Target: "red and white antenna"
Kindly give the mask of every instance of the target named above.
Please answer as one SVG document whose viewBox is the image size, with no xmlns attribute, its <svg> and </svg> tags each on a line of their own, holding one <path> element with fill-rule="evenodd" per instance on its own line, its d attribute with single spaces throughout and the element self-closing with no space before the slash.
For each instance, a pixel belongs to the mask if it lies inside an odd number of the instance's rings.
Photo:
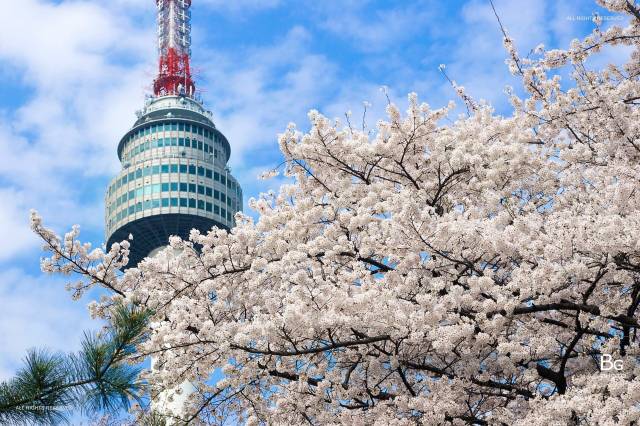
<svg viewBox="0 0 640 426">
<path fill-rule="evenodd" d="M 195 85 L 192 78 L 190 66 L 191 47 L 191 0 L 156 0 L 158 15 L 159 71 L 154 83 L 154 92 L 156 96 L 173 95 L 182 95 L 193 96 L 195 92 Z"/>
</svg>

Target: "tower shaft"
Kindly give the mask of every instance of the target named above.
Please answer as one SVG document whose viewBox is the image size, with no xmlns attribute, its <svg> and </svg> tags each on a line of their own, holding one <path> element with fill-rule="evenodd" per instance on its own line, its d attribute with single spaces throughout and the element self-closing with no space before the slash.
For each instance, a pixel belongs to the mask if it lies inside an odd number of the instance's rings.
<svg viewBox="0 0 640 426">
<path fill-rule="evenodd" d="M 187 240 L 193 228 L 205 233 L 214 228 L 229 229 L 234 226 L 236 213 L 242 211 L 242 189 L 227 165 L 232 150 L 227 138 L 215 127 L 211 114 L 194 94 L 195 88 L 190 69 L 190 12 L 191 0 L 156 0 L 158 18 L 159 73 L 154 82 L 154 96 L 148 97 L 134 124 L 121 139 L 118 145 L 118 155 L 123 168 L 110 183 L 106 193 L 105 208 L 106 248 L 132 237 L 127 268 L 137 266 L 144 258 L 156 255 L 161 248 L 167 246 L 171 235 Z M 174 395 L 172 390 L 163 391 L 153 399 L 152 406 L 164 416 L 170 411 L 183 416 L 184 402 L 196 389 L 192 383 L 186 381 L 176 387 L 180 392 Z M 175 420 L 167 418 L 167 425 L 176 424 Z"/>
</svg>

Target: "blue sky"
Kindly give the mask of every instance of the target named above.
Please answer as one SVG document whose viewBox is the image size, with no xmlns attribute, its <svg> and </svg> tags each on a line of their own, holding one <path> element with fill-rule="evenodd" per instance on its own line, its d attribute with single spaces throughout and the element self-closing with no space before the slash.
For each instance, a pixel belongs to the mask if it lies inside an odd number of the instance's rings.
<svg viewBox="0 0 640 426">
<path fill-rule="evenodd" d="M 28 212 L 32 207 L 41 212 L 47 224 L 62 234 L 73 224 L 81 224 L 84 239 L 101 245 L 103 238 L 103 196 L 108 180 L 120 170 L 115 150 L 120 136 L 131 126 L 150 86 L 156 69 L 154 1 L 150 0 L 24 0 L 7 2 L 0 17 L 0 267 L 0 380 L 12 375 L 28 347 L 46 346 L 55 350 L 76 350 L 83 330 L 94 328 L 85 308 L 89 298 L 74 303 L 64 289 L 64 280 L 39 273 L 40 243 L 28 229 Z M 231 169 L 243 185 L 246 200 L 264 190 L 278 188 L 279 180 L 259 181 L 255 176 L 281 162 L 276 136 L 292 121 L 305 130 L 307 110 L 314 108 L 332 117 L 341 117 L 350 109 L 359 118 L 363 101 L 371 102 L 370 123 L 383 116 L 386 100 L 378 88 L 388 86 L 392 100 L 402 104 L 411 90 L 434 107 L 444 106 L 455 94 L 437 69 L 440 63 L 446 64 L 450 77 L 466 87 L 472 96 L 490 101 L 500 113 L 509 113 L 503 86 L 518 84 L 507 74 L 499 29 L 487 0 L 452 1 L 282 0 L 193 0 L 193 60 L 198 86 L 219 128 L 228 138 L 232 147 Z M 572 38 L 586 35 L 593 26 L 584 18 L 602 10 L 589 0 L 495 0 L 499 14 L 523 54 L 542 42 L 549 48 L 566 47 Z M 604 56 L 618 61 L 626 52 L 612 51 Z"/>
</svg>

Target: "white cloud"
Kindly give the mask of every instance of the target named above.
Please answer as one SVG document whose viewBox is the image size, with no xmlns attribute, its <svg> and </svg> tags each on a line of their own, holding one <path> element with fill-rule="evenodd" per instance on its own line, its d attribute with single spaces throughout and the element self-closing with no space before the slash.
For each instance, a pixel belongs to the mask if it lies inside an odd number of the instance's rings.
<svg viewBox="0 0 640 426">
<path fill-rule="evenodd" d="M 227 13 L 231 13 L 235 15 L 243 15 L 252 13 L 257 11 L 274 8 L 280 5 L 283 1 L 279 0 L 235 0 L 231 1 L 227 0 L 199 0 L 198 5 L 200 4 L 223 11 Z"/>
<path fill-rule="evenodd" d="M 500 28 L 490 4 L 484 1 L 473 0 L 464 5 L 462 10 L 463 24 L 456 40 L 456 46 L 451 55 L 452 61 L 447 64 L 447 73 L 459 84 L 465 86 L 472 97 L 489 101 L 499 109 L 507 107 L 508 101 L 503 89 L 506 84 L 511 84 L 517 87 L 517 81 L 510 74 L 504 62 L 507 54 L 503 46 Z M 507 32 L 514 42 L 520 54 L 524 55 L 540 43 L 548 43 L 550 37 L 548 16 L 544 13 L 548 9 L 546 0 L 531 2 L 500 0 L 494 2 L 498 15 Z M 451 89 L 451 96 L 455 95 Z"/>
<path fill-rule="evenodd" d="M 152 52 L 153 32 L 141 33 L 125 15 L 126 9 L 119 10 L 123 15 L 119 16 L 107 8 L 88 2 L 66 2 L 54 4 L 37 0 L 22 0 L 13 4 L 10 13 L 0 14 L 0 57 L 26 69 L 25 80 L 41 89 L 59 94 L 75 90 L 83 85 L 100 83 L 105 79 L 114 77 L 114 70 L 105 53 L 112 55 L 127 54 L 134 55 L 143 51 Z M 150 48 L 143 48 L 141 37 L 148 42 Z"/>
<path fill-rule="evenodd" d="M 539 43 L 548 39 L 550 35 L 548 30 L 549 24 L 546 12 L 549 6 L 546 0 L 539 0 L 532 2 L 498 0 L 494 2 L 497 12 L 509 35 L 514 39 L 520 49 L 527 51 Z M 489 2 L 478 0 L 472 0 L 463 6 L 462 15 L 464 20 L 463 33 L 459 34 L 458 42 L 462 44 L 467 43 L 468 54 L 486 57 L 504 56 L 503 50 L 495 48 L 502 46 L 502 35 L 496 18 Z M 475 43 L 477 39 L 482 41 L 481 49 L 475 49 Z"/>
<path fill-rule="evenodd" d="M 133 112 L 142 104 L 144 90 L 141 81 L 152 81 L 144 75 L 154 69 L 154 25 L 138 27 L 136 14 L 130 16 L 127 9 L 116 3 L 77 1 L 54 4 L 40 0 L 24 0 L 13 4 L 11 13 L 0 14 L 0 65 L 11 69 L 13 75 L 21 75 L 23 86 L 29 93 L 24 104 L 13 106 L 13 110 L 0 114 L 0 178 L 5 192 L 15 194 L 14 201 L 0 204 L 0 217 L 7 218 L 2 227 L 10 228 L 12 235 L 29 235 L 27 221 L 29 208 L 38 208 L 51 224 L 68 227 L 72 218 L 100 230 L 103 221 L 102 198 L 105 175 L 112 175 L 120 167 L 114 150 L 118 140 L 135 119 Z M 0 255 L 3 259 L 20 254 L 31 246 L 25 243 L 11 246 Z M 93 179 L 103 179 L 98 187 L 89 185 Z"/>
<path fill-rule="evenodd" d="M 425 7 L 419 2 L 412 3 L 408 6 L 377 10 L 372 17 L 366 16 L 366 2 L 345 1 L 347 2 L 321 2 L 315 6 L 321 16 L 321 27 L 348 41 L 353 44 L 359 49 L 368 52 L 384 50 L 393 45 L 412 36 L 427 27 L 429 20 L 432 16 L 430 12 L 431 8 Z"/>
<path fill-rule="evenodd" d="M 84 306 L 72 300 L 64 290 L 60 280 L 49 277 L 44 278 L 27 274 L 18 269 L 0 271 L 0 300 L 2 304 L 0 315 L 0 381 L 13 376 L 29 348 L 47 348 L 53 351 L 70 352 L 79 350 L 83 331 L 96 330 L 101 324 L 91 320 Z"/>
<path fill-rule="evenodd" d="M 29 208 L 25 205 L 24 194 L 11 189 L 3 188 L 0 191 L 0 215 L 0 233 L 3 237 L 4 244 L 0 245 L 0 262 L 13 256 L 16 252 L 20 252 L 37 246 L 37 240 L 34 235 L 28 228 L 28 218 L 25 213 Z"/>
<path fill-rule="evenodd" d="M 228 137 L 232 145 L 231 166 L 243 168 L 245 155 L 254 155 L 255 151 L 269 146 L 273 152 L 277 145 L 276 134 L 286 129 L 288 122 L 306 118 L 306 112 L 315 106 L 315 102 L 323 98 L 325 93 L 332 91 L 336 83 L 336 66 L 324 56 L 311 53 L 308 48 L 309 35 L 306 30 L 298 27 L 292 29 L 286 36 L 272 45 L 248 48 L 242 52 L 226 53 L 208 52 L 209 60 L 203 61 L 205 85 L 213 95 L 209 95 L 216 120 L 217 127 Z M 208 57 L 205 51 L 202 57 Z"/>
</svg>

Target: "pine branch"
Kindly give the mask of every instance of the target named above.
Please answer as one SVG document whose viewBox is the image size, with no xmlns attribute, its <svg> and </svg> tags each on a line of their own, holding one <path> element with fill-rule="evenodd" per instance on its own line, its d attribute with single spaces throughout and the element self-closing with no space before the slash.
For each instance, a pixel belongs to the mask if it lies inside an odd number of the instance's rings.
<svg viewBox="0 0 640 426">
<path fill-rule="evenodd" d="M 114 308 L 111 320 L 106 332 L 101 335 L 85 333 L 81 351 L 77 354 L 63 355 L 50 353 L 45 350 L 30 350 L 25 359 L 23 368 L 19 370 L 14 378 L 6 382 L 0 383 L 0 424 L 53 424 L 66 421 L 66 414 L 75 408 L 87 413 L 108 412 L 115 412 L 120 409 L 129 409 L 131 400 L 140 401 L 140 392 L 144 389 L 144 385 L 138 378 L 140 369 L 127 363 L 128 357 L 134 353 L 136 346 L 146 338 L 146 329 L 149 313 L 131 306 L 119 305 Z"/>
</svg>

